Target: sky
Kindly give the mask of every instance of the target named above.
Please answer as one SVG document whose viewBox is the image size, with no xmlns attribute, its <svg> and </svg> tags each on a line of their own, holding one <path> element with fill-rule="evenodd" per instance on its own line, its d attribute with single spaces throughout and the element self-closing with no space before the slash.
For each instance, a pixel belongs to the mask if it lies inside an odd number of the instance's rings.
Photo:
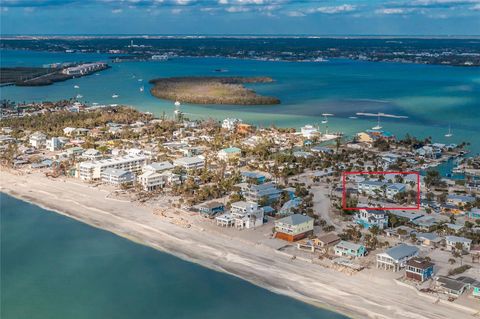
<svg viewBox="0 0 480 319">
<path fill-rule="evenodd" d="M 298 34 L 319 35 L 480 35 L 480 0 L 278 0 L 0 0 L 0 18 L 1 34 L 171 34 L 280 35 Z"/>
</svg>

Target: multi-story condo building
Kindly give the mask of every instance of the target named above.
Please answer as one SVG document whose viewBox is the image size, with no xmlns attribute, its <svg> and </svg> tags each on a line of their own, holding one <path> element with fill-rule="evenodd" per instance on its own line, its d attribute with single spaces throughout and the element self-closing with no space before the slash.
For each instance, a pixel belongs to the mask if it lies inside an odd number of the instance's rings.
<svg viewBox="0 0 480 319">
<path fill-rule="evenodd" d="M 83 162 L 78 165 L 78 175 L 80 179 L 89 181 L 92 180 L 96 180 L 100 179 L 103 171 L 109 168 L 121 169 L 137 174 L 141 172 L 142 168 L 148 161 L 148 157 L 144 155 L 139 155 L 137 156 L 126 156 L 109 159 L 95 161 Z"/>
<path fill-rule="evenodd" d="M 205 162 L 203 158 L 199 157 L 183 157 L 177 159 L 173 161 L 174 166 L 180 166 L 188 170 L 193 169 L 198 169 L 203 167 Z"/>
</svg>

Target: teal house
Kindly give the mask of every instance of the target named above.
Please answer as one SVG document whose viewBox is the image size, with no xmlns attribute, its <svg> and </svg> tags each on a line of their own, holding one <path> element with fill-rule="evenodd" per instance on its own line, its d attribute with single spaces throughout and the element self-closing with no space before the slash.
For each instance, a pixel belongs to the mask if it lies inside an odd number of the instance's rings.
<svg viewBox="0 0 480 319">
<path fill-rule="evenodd" d="M 358 244 L 353 243 L 346 241 L 341 241 L 336 245 L 334 246 L 335 254 L 335 255 L 340 256 L 361 257 L 365 256 L 367 252 L 365 246 Z"/>
</svg>

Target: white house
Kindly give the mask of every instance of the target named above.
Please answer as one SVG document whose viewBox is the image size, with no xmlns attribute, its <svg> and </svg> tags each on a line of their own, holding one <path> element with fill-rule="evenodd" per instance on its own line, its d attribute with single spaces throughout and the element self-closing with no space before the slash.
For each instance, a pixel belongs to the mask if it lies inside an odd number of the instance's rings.
<svg viewBox="0 0 480 319">
<path fill-rule="evenodd" d="M 30 145 L 36 148 L 41 148 L 45 146 L 46 144 L 46 140 L 47 136 L 44 133 L 40 132 L 35 132 L 30 136 L 29 141 Z"/>
<path fill-rule="evenodd" d="M 231 204 L 230 213 L 224 214 L 216 218 L 217 225 L 226 226 L 233 226 L 238 229 L 247 229 L 262 226 L 263 224 L 264 213 L 263 209 L 258 207 L 258 204 L 254 202 L 239 201 Z"/>
<path fill-rule="evenodd" d="M 418 256 L 419 250 L 417 247 L 404 244 L 400 244 L 385 251 L 376 255 L 376 267 L 388 270 L 391 269 L 395 272 L 405 267 L 407 261 L 414 257 Z"/>
</svg>

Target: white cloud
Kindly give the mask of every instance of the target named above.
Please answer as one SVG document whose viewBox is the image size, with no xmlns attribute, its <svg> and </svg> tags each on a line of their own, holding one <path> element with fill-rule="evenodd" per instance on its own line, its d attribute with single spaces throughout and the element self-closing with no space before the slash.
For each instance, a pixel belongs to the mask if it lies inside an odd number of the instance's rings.
<svg viewBox="0 0 480 319">
<path fill-rule="evenodd" d="M 118 8 L 116 9 L 112 9 L 111 13 L 112 12 L 114 14 L 119 14 L 123 12 L 123 9 Z"/>
<path fill-rule="evenodd" d="M 337 6 L 328 6 L 320 7 L 309 9 L 306 11 L 309 13 L 315 13 L 315 12 L 327 14 L 333 14 L 351 12 L 355 11 L 357 8 L 355 5 L 345 4 Z"/>
<path fill-rule="evenodd" d="M 250 11 L 250 9 L 245 7 L 239 6 L 232 6 L 225 9 L 228 12 L 233 13 L 246 12 Z"/>
<path fill-rule="evenodd" d="M 287 12 L 287 15 L 291 17 L 302 17 L 306 16 L 306 14 L 300 11 L 291 11 Z"/>
<path fill-rule="evenodd" d="M 384 9 L 379 9 L 375 10 L 375 13 L 379 14 L 390 15 L 400 14 L 404 14 L 410 11 L 410 10 L 403 8 L 382 8 Z"/>
</svg>

